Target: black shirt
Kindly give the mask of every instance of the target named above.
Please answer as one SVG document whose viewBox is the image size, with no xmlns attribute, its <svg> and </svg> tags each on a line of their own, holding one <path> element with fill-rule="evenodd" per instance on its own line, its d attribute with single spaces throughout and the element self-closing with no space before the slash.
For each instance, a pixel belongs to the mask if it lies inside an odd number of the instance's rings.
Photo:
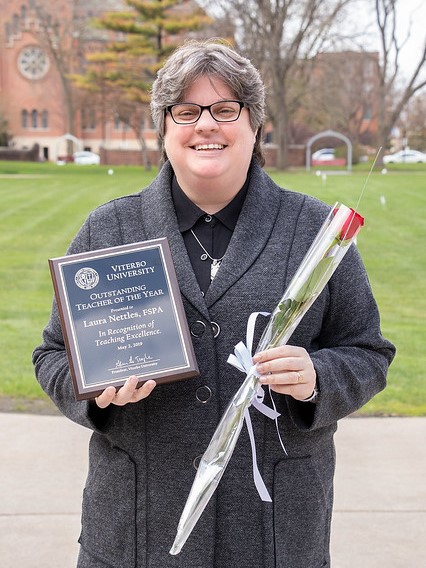
<svg viewBox="0 0 426 568">
<path fill-rule="evenodd" d="M 211 258 L 216 259 L 223 259 L 234 230 L 247 193 L 249 182 L 249 176 L 242 188 L 229 204 L 214 215 L 207 214 L 190 200 L 183 191 L 174 176 L 172 183 L 172 196 L 177 216 L 179 226 L 196 276 L 200 286 L 201 291 L 205 294 L 211 282 L 210 275 L 210 270 L 212 262 Z M 200 240 L 201 246 L 196 240 Z"/>
</svg>

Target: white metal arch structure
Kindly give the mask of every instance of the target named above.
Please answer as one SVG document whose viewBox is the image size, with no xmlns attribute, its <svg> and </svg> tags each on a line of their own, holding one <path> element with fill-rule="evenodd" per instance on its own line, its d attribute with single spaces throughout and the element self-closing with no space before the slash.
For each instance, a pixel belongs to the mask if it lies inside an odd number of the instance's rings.
<svg viewBox="0 0 426 568">
<path fill-rule="evenodd" d="M 313 143 L 319 139 L 324 138 L 328 138 L 332 137 L 341 140 L 346 144 L 347 148 L 347 170 L 350 171 L 352 170 L 352 144 L 349 138 L 342 134 L 338 132 L 331 130 L 326 130 L 315 135 L 308 140 L 306 150 L 306 171 L 310 172 L 311 166 L 311 148 Z"/>
<path fill-rule="evenodd" d="M 75 136 L 69 133 L 66 134 L 58 138 L 56 144 L 56 157 L 58 158 L 60 146 L 63 141 L 72 141 L 78 151 L 83 149 L 83 145 L 82 141 Z"/>
</svg>

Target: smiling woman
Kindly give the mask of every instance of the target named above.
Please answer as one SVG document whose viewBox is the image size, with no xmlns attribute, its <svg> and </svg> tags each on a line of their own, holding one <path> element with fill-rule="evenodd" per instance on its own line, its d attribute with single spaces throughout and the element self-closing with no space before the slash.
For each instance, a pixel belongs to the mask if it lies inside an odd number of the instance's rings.
<svg viewBox="0 0 426 568">
<path fill-rule="evenodd" d="M 207 213 L 213 214 L 227 206 L 237 194 L 245 182 L 250 163 L 254 156 L 262 166 L 264 162 L 261 146 L 262 127 L 264 120 L 264 87 L 258 72 L 248 61 L 223 45 L 217 44 L 211 50 L 211 55 L 206 57 L 208 46 L 205 52 L 195 50 L 193 44 L 189 43 L 182 47 L 160 72 L 154 85 L 151 106 L 154 121 L 162 137 L 164 158 L 171 163 L 179 186 L 190 200 Z"/>
<path fill-rule="evenodd" d="M 108 386 L 95 400 L 76 402 L 56 304 L 33 357 L 38 381 L 67 417 L 93 430 L 88 477 L 84 494 L 79 568 L 165 567 L 242 568 L 278 567 L 311 568 L 330 566 L 329 541 L 333 500 L 334 438 L 337 420 L 353 412 L 383 388 L 395 347 L 381 335 L 378 310 L 360 256 L 352 245 L 329 284 L 293 334 L 292 343 L 256 353 L 256 369 L 281 415 L 276 423 L 289 455 L 284 455 L 274 425 L 264 415 L 253 416 L 253 427 L 259 434 L 258 447 L 261 457 L 261 474 L 272 495 L 272 505 L 262 503 L 249 476 L 252 469 L 251 445 L 243 435 L 210 508 L 203 514 L 179 556 L 168 554 L 197 468 L 224 409 L 244 380 L 244 374 L 227 364 L 228 355 L 246 335 L 247 322 L 253 312 L 272 312 L 330 210 L 329 206 L 305 194 L 282 189 L 264 172 L 261 142 L 265 103 L 263 82 L 251 62 L 220 41 L 190 42 L 175 51 L 160 71 L 152 89 L 151 110 L 162 143 L 165 162 L 155 179 L 143 191 L 110 201 L 91 212 L 68 250 L 71 254 L 158 238 L 168 238 L 200 375 L 187 381 L 158 386 L 150 379 L 138 388 L 138 377 L 132 376 L 120 390 Z M 253 345 L 258 343 L 266 323 L 264 316 L 255 327 Z M 134 284 L 145 284 L 143 274 Z M 162 349 L 166 354 L 171 347 L 163 343 Z"/>
</svg>

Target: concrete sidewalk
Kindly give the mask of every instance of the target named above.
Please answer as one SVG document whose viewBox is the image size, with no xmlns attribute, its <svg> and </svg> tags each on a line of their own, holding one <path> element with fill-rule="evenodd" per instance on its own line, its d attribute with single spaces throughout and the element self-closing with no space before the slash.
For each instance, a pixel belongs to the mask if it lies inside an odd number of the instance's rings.
<svg viewBox="0 0 426 568">
<path fill-rule="evenodd" d="M 336 494 L 332 536 L 333 568 L 420 568 L 426 565 L 426 418 L 349 418 L 341 421 L 336 437 L 337 453 Z M 62 417 L 0 413 L 0 568 L 74 568 L 78 551 L 77 539 L 79 535 L 81 497 L 87 469 L 87 446 L 90 433 Z"/>
</svg>

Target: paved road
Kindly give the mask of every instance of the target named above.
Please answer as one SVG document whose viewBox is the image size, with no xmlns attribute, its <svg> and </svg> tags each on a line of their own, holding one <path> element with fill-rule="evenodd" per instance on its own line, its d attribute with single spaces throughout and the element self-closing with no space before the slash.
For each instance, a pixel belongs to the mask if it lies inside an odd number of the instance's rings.
<svg viewBox="0 0 426 568">
<path fill-rule="evenodd" d="M 341 422 L 336 437 L 337 454 L 336 493 L 332 535 L 333 568 L 423 568 L 426 564 L 426 418 L 347 418 Z M 80 525 L 80 506 L 87 465 L 87 447 L 89 432 L 60 416 L 45 416 L 25 414 L 0 413 L 0 568 L 74 568 L 78 549 L 77 541 Z"/>
</svg>

